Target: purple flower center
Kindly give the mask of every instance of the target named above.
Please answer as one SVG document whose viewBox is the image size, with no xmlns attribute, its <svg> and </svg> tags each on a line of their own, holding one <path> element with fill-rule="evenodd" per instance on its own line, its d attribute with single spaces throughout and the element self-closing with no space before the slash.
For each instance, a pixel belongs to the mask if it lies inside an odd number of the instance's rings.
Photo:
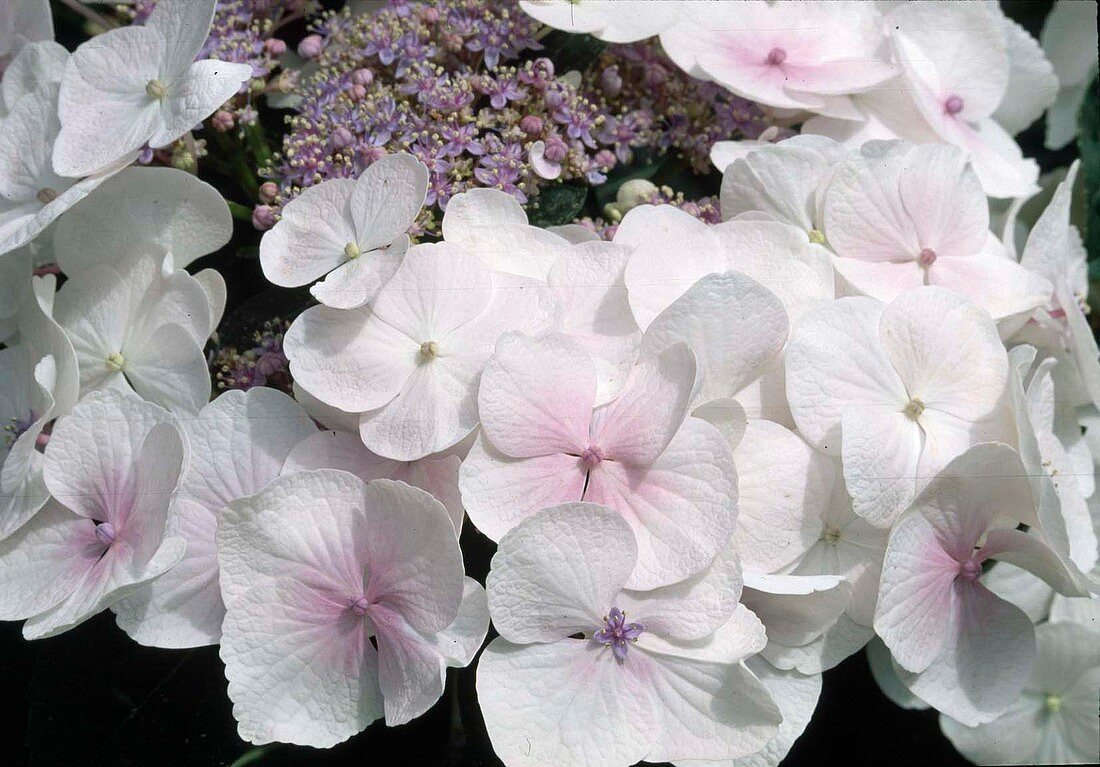
<svg viewBox="0 0 1100 767">
<path fill-rule="evenodd" d="M 351 610 L 356 616 L 361 617 L 365 616 L 369 607 L 369 602 L 365 596 L 361 596 L 351 601 L 349 606 Z"/>
<path fill-rule="evenodd" d="M 110 546 L 116 539 L 116 529 L 108 522 L 97 523 L 94 533 L 97 539 L 103 546 Z"/>
<path fill-rule="evenodd" d="M 950 115 L 955 115 L 962 111 L 964 107 L 964 102 L 962 98 L 953 94 L 948 97 L 944 102 L 944 112 Z"/>
<path fill-rule="evenodd" d="M 580 457 L 582 462 L 587 469 L 592 469 L 604 460 L 604 455 L 598 446 L 588 446 L 582 453 Z"/>
<path fill-rule="evenodd" d="M 774 47 L 768 53 L 766 61 L 769 65 L 781 65 L 787 59 L 787 52 L 782 48 L 778 47 Z"/>
<path fill-rule="evenodd" d="M 623 662 L 627 655 L 629 642 L 635 641 L 645 630 L 645 626 L 640 623 L 626 623 L 626 614 L 617 607 L 613 607 L 604 619 L 605 626 L 595 632 L 594 637 L 595 641 L 612 648 L 613 655 L 619 662 Z"/>
<path fill-rule="evenodd" d="M 933 249 L 925 248 L 920 251 L 918 258 L 918 261 L 921 267 L 926 268 L 930 267 L 937 260 L 937 255 Z"/>
<path fill-rule="evenodd" d="M 968 581 L 975 581 L 980 578 L 982 571 L 981 562 L 974 559 L 969 559 L 964 562 L 960 563 L 959 572 L 959 577 Z"/>
</svg>

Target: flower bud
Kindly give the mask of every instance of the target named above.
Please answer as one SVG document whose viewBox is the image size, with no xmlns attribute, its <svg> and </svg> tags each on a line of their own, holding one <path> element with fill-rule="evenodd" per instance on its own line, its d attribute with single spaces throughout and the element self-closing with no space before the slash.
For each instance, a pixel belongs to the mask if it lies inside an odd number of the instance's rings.
<svg viewBox="0 0 1100 767">
<path fill-rule="evenodd" d="M 320 35 L 312 34 L 305 37 L 298 45 L 298 52 L 301 57 L 305 59 L 312 59 L 318 57 L 324 49 L 325 43 L 324 39 Z"/>
<path fill-rule="evenodd" d="M 235 120 L 233 114 L 225 110 L 219 110 L 212 116 L 212 126 L 215 131 L 223 133 L 227 132 L 233 129 L 235 125 Z"/>
<path fill-rule="evenodd" d="M 266 204 L 272 203 L 277 197 L 279 193 L 278 185 L 271 181 L 267 181 L 260 185 L 258 192 L 260 200 Z"/>
<path fill-rule="evenodd" d="M 371 70 L 364 68 L 359 68 L 354 71 L 351 76 L 351 82 L 356 85 L 367 87 L 373 83 L 374 77 L 373 73 Z"/>
<path fill-rule="evenodd" d="M 543 119 L 535 115 L 528 115 L 523 117 L 519 124 L 520 129 L 526 134 L 530 136 L 538 135 L 542 132 L 544 125 Z"/>
<path fill-rule="evenodd" d="M 275 215 L 273 209 L 267 205 L 256 205 L 252 214 L 252 224 L 257 230 L 264 231 L 272 228 L 275 224 Z"/>
<path fill-rule="evenodd" d="M 287 45 L 283 40 L 275 38 L 270 38 L 264 42 L 263 46 L 266 53 L 274 57 L 282 56 L 287 51 Z"/>
</svg>

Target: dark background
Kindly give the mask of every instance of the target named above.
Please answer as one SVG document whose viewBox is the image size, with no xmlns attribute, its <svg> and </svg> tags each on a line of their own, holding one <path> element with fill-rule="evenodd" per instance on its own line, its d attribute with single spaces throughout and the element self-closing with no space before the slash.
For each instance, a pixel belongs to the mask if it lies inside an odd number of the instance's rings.
<svg viewBox="0 0 1100 767">
<path fill-rule="evenodd" d="M 18 623 L 0 623 L 0 764 L 11 766 L 60 767 L 201 766 L 367 765 L 389 767 L 412 765 L 497 766 L 477 706 L 474 688 L 476 666 L 449 672 L 446 695 L 424 717 L 399 728 L 387 728 L 381 720 L 348 742 L 327 751 L 283 745 L 254 748 L 238 739 L 216 646 L 180 652 L 139 647 L 115 626 L 112 613 L 106 612 L 62 636 L 35 642 L 23 641 Z M 968 764 L 940 733 L 935 711 L 902 711 L 878 691 L 862 651 L 824 675 L 824 688 L 812 721 L 783 764 L 787 767 L 833 763 L 936 767 Z M 259 235 L 247 221 L 237 221 L 234 240 L 222 250 L 195 263 L 191 271 L 215 266 L 228 281 L 229 301 L 221 335 L 228 344 L 245 337 L 267 318 L 294 316 L 308 301 L 308 293 L 270 288 L 264 280 L 254 254 Z M 1055 154 L 1042 149 L 1042 121 L 1017 137 L 1026 155 L 1038 159 L 1044 171 L 1068 164 L 1077 155 L 1074 146 Z M 462 542 L 470 575 L 483 582 L 494 545 L 467 525 Z M 1051 2 L 1002 2 L 1007 12 L 1037 37 Z M 79 21 L 55 0 L 59 41 L 71 49 L 83 39 Z M 228 180 L 210 179 L 231 199 L 252 206 Z M 710 195 L 717 191 L 717 178 L 697 178 L 691 183 Z M 666 180 L 682 181 L 682 170 L 670 162 Z M 596 195 L 590 193 L 587 214 L 599 214 Z M 301 25 L 285 36 L 293 44 L 306 31 Z"/>
</svg>

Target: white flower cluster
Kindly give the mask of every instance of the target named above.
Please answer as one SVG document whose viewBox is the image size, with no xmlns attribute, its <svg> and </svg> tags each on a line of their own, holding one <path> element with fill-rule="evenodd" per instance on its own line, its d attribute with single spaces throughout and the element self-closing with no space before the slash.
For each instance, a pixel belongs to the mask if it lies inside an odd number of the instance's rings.
<svg viewBox="0 0 1100 767">
<path fill-rule="evenodd" d="M 1001 236 L 991 231 L 989 196 L 1030 196 L 1037 175 L 1007 135 L 1050 105 L 1059 86 L 1028 89 L 1014 83 L 1042 69 L 1016 27 L 992 4 L 726 3 L 575 2 L 568 23 L 613 41 L 656 35 L 682 66 L 777 108 L 815 112 L 806 133 L 776 144 L 721 145 L 723 223 L 711 226 L 671 206 L 633 206 L 608 243 L 575 226 L 538 229 L 508 193 L 476 188 L 449 201 L 439 242 L 411 244 L 407 234 L 426 197 L 428 170 L 409 154 L 386 155 L 357 178 L 323 181 L 293 200 L 259 246 L 263 273 L 278 286 L 310 285 L 318 303 L 296 319 L 284 339 L 297 397 L 264 388 L 214 398 L 202 348 L 220 322 L 227 290 L 219 274 L 184 267 L 230 240 L 229 210 L 215 189 L 178 169 L 126 167 L 141 147 L 169 144 L 208 116 L 249 78 L 246 66 L 194 60 L 210 23 L 214 0 L 161 0 L 146 26 L 104 32 L 69 54 L 49 40 L 8 45 L 0 141 L 0 443 L 0 620 L 24 620 L 27 639 L 60 634 L 108 608 L 134 641 L 167 649 L 219 644 L 241 737 L 331 747 L 380 719 L 397 726 L 425 713 L 442 695 L 446 669 L 477 663 L 477 696 L 496 755 L 508 766 L 626 766 L 644 759 L 682 765 L 777 765 L 810 721 L 826 670 L 868 645 L 878 679 L 901 704 L 939 709 L 945 734 L 977 761 L 1091 761 L 1099 758 L 1100 616 L 1095 468 L 1100 462 L 1100 353 L 1087 323 L 1085 249 L 1069 218 L 1076 163 L 1028 233 L 1011 207 Z M 485 587 L 466 576 L 458 536 L 466 522 L 498 544 Z M 562 4 L 522 3 L 542 20 L 566 26 Z M 45 251 L 67 278 L 31 275 Z M 491 621 L 498 635 L 481 651 Z"/>
</svg>

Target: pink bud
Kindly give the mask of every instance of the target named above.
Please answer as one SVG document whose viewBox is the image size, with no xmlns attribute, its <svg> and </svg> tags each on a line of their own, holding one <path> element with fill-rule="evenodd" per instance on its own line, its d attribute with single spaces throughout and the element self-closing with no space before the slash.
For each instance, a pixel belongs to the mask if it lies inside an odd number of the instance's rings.
<svg viewBox="0 0 1100 767">
<path fill-rule="evenodd" d="M 542 132 L 544 125 L 543 119 L 535 115 L 527 115 L 520 120 L 519 127 L 524 133 L 530 136 L 538 135 Z"/>
<path fill-rule="evenodd" d="M 621 92 L 623 83 L 617 66 L 610 66 L 603 70 L 600 80 L 603 91 L 609 96 L 615 96 Z"/>
<path fill-rule="evenodd" d="M 355 101 L 360 101 L 367 97 L 367 89 L 361 85 L 353 85 L 349 92 L 351 99 Z"/>
<path fill-rule="evenodd" d="M 252 224 L 257 230 L 264 231 L 272 228 L 275 224 L 275 215 L 273 209 L 267 205 L 256 205 L 252 214 Z"/>
<path fill-rule="evenodd" d="M 546 139 L 544 155 L 545 159 L 551 162 L 558 163 L 562 162 L 566 158 L 568 151 L 568 146 L 560 137 L 556 135 Z"/>
<path fill-rule="evenodd" d="M 617 159 L 615 155 L 612 151 L 605 149 L 598 151 L 594 157 L 594 160 L 601 169 L 606 171 L 614 167 L 617 163 Z"/>
<path fill-rule="evenodd" d="M 259 197 L 262 202 L 266 204 L 272 203 L 278 195 L 279 191 L 278 185 L 270 181 L 262 183 L 259 189 Z"/>
<path fill-rule="evenodd" d="M 271 38 L 264 42 L 264 48 L 265 52 L 274 57 L 282 56 L 287 51 L 287 46 L 284 41 L 276 38 Z"/>
<path fill-rule="evenodd" d="M 212 116 L 212 127 L 217 131 L 223 133 L 227 132 L 233 129 L 235 124 L 234 116 L 230 112 L 223 110 L 219 110 Z"/>
<path fill-rule="evenodd" d="M 354 141 L 354 136 L 346 127 L 339 127 L 333 132 L 332 139 L 332 144 L 337 149 L 343 149 L 351 145 Z"/>
<path fill-rule="evenodd" d="M 305 37 L 298 45 L 298 52 L 301 57 L 305 59 L 313 59 L 320 55 L 324 48 L 325 42 L 321 36 L 316 34 L 312 34 Z"/>
<path fill-rule="evenodd" d="M 371 70 L 365 68 L 361 68 L 354 71 L 351 76 L 351 80 L 353 84 L 363 86 L 370 86 L 373 82 L 374 76 Z"/>
</svg>

